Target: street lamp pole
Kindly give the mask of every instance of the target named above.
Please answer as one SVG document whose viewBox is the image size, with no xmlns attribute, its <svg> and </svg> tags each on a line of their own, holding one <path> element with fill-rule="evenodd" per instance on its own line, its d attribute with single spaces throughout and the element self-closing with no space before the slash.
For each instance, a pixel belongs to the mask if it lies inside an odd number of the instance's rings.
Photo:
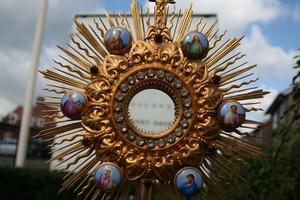
<svg viewBox="0 0 300 200">
<path fill-rule="evenodd" d="M 31 122 L 32 107 L 32 103 L 34 92 L 36 80 L 37 72 L 37 68 L 39 64 L 40 55 L 43 35 L 44 30 L 44 26 L 47 12 L 48 0 L 41 0 L 40 6 L 39 13 L 37 20 L 35 35 L 33 44 L 32 61 L 26 89 L 25 99 L 24 103 L 21 123 L 21 127 L 20 131 L 15 166 L 18 167 L 24 167 L 26 156 L 28 144 L 29 135 Z"/>
</svg>

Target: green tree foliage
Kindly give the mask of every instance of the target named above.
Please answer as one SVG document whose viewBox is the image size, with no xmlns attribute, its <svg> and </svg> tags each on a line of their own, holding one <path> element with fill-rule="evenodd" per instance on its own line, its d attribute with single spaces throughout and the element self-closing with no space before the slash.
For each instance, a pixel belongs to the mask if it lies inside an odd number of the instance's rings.
<svg viewBox="0 0 300 200">
<path fill-rule="evenodd" d="M 0 199 L 3 200 L 63 200 L 74 200 L 78 196 L 71 191 L 57 194 L 62 183 L 64 174 L 58 174 L 53 172 L 45 171 L 41 171 L 25 169 L 7 168 L 0 168 Z"/>
</svg>

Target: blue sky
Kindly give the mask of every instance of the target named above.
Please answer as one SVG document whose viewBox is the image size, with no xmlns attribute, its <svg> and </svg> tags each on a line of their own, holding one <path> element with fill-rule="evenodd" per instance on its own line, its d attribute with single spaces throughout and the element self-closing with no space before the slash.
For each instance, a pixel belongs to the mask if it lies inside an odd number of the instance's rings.
<svg viewBox="0 0 300 200">
<path fill-rule="evenodd" d="M 300 0 L 177 0 L 177 8 L 185 8 L 192 2 L 194 6 L 194 13 L 217 13 L 219 20 L 219 25 L 221 30 L 228 29 L 228 37 L 246 35 L 240 48 L 247 56 L 248 63 L 260 65 L 256 72 L 257 72 L 261 78 L 257 85 L 273 92 L 263 100 L 262 108 L 266 109 L 279 92 L 288 87 L 291 81 L 293 74 L 292 66 L 294 62 L 293 56 L 297 54 L 297 49 L 300 48 Z M 2 72 L 0 75 L 0 116 L 5 115 L 17 106 L 23 103 L 26 83 L 31 57 L 32 43 L 39 4 L 39 1 L 33 0 L 0 0 L 1 5 L 0 10 L 0 23 L 1 27 L 0 34 L 0 64 Z M 54 67 L 52 59 L 57 57 L 58 52 L 56 46 L 58 44 L 65 44 L 68 40 L 72 27 L 72 20 L 75 14 L 82 13 L 102 13 L 104 8 L 111 12 L 124 11 L 129 11 L 131 0 L 49 0 L 49 4 L 41 57 L 40 66 Z M 36 95 L 42 94 L 43 80 L 39 77 L 36 90 Z M 141 5 L 146 6 L 146 0 L 138 1 Z"/>
<path fill-rule="evenodd" d="M 104 0 L 103 3 L 104 3 L 104 7 L 108 10 L 125 11 L 130 9 L 130 6 L 129 6 L 131 2 L 131 0 Z M 144 0 L 142 1 L 138 1 L 139 3 L 144 4 L 145 4 L 146 1 Z"/>
<path fill-rule="evenodd" d="M 299 21 L 291 20 L 288 18 L 284 18 L 279 20 L 272 22 L 268 24 L 258 24 L 261 28 L 263 33 L 271 44 L 282 47 L 286 51 L 300 48 L 300 41 L 299 37 L 300 33 L 300 26 Z"/>
</svg>

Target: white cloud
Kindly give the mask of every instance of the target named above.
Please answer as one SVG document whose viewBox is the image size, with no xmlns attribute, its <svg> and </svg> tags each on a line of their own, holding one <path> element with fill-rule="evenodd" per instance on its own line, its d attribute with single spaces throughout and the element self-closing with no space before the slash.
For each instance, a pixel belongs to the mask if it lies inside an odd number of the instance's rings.
<svg viewBox="0 0 300 200">
<path fill-rule="evenodd" d="M 0 80 L 0 85 L 1 97 L 5 97 L 9 101 L 13 102 L 15 104 L 21 103 L 23 100 L 24 91 L 24 87 L 28 72 L 30 61 L 30 52 L 27 51 L 0 45 L 0 49 L 6 49 L 0 52 L 0 63 L 1 67 Z"/>
<path fill-rule="evenodd" d="M 34 34 L 36 19 L 40 2 L 33 0 L 24 0 L 20 1 L 16 0 L 0 0 L 1 5 L 0 10 L 0 23 L 1 27 L 0 48 L 0 65 L 1 69 L 0 78 L 0 115 L 7 114 L 12 105 L 18 105 L 23 104 L 27 78 L 31 61 L 32 47 L 32 42 Z M 69 34 L 72 27 L 72 19 L 75 14 L 81 12 L 89 12 L 102 9 L 103 0 L 64 0 L 66 1 L 50 0 L 49 4 L 46 22 L 42 51 L 41 62 L 40 62 L 42 66 L 53 66 L 52 59 L 56 57 L 56 45 L 60 43 L 68 41 Z M 45 80 L 40 77 L 39 75 L 37 85 L 37 94 L 44 94 L 40 89 L 45 86 L 41 83 Z"/>
<path fill-rule="evenodd" d="M 222 28 L 224 27 L 229 28 L 231 32 L 238 33 L 244 32 L 246 27 L 250 24 L 256 22 L 261 22 L 265 23 L 270 22 L 276 19 L 282 15 L 284 8 L 283 4 L 278 0 L 176 0 L 176 8 L 184 9 L 188 7 L 192 2 L 194 13 L 213 13 L 217 14 Z M 153 4 L 150 5 L 153 6 Z"/>
<path fill-rule="evenodd" d="M 8 100 L 2 97 L 0 97 L 0 117 L 4 117 L 5 116 L 13 110 L 16 106 L 15 104 Z"/>
<path fill-rule="evenodd" d="M 274 46 L 267 41 L 261 30 L 257 25 L 252 26 L 250 33 L 247 36 L 242 43 L 241 50 L 242 48 L 243 53 L 247 53 L 247 58 L 250 63 L 254 63 L 259 65 L 260 70 L 259 72 L 262 77 L 266 79 L 272 77 L 276 81 L 290 81 L 294 73 L 292 67 L 294 63 L 293 57 L 296 55 L 296 51 L 292 51 L 286 52 L 282 48 L 278 46 Z"/>
<path fill-rule="evenodd" d="M 2 46 L 0 44 L 0 49 L 5 49 L 5 51 L 0 51 L 0 62 L 3 67 L 2 70 L 3 70 L 2 73 L 5 72 L 9 73 L 11 75 L 15 76 L 17 82 L 20 78 L 24 77 L 24 73 L 29 65 L 30 57 L 30 49 L 28 53 L 28 51 L 24 51 L 19 49 Z"/>
</svg>

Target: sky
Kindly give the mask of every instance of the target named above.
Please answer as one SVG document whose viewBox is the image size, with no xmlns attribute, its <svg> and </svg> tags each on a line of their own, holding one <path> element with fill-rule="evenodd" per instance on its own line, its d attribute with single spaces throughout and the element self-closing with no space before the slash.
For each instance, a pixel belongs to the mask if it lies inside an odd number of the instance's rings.
<svg viewBox="0 0 300 200">
<path fill-rule="evenodd" d="M 232 37 L 246 35 L 239 50 L 247 54 L 246 59 L 252 64 L 258 64 L 257 74 L 261 79 L 257 85 L 272 92 L 262 102 L 262 108 L 267 109 L 269 105 L 278 94 L 290 85 L 294 72 L 292 68 L 294 62 L 293 58 L 300 47 L 300 0 L 192 0 L 177 0 L 177 8 L 185 8 L 192 2 L 195 13 L 214 13 L 218 15 L 220 30 L 228 30 L 228 35 Z M 30 66 L 32 50 L 32 44 L 40 1 L 36 0 L 0 0 L 0 65 L 1 69 L 0 78 L 0 116 L 4 116 L 11 111 L 18 105 L 22 104 L 24 100 L 25 88 Z M 40 67 L 51 67 L 55 66 L 52 60 L 59 54 L 56 45 L 64 45 L 69 41 L 69 37 L 72 29 L 72 21 L 75 14 L 86 13 L 102 13 L 104 9 L 114 12 L 121 11 L 129 11 L 130 7 L 130 0 L 49 0 L 49 4 L 47 16 L 40 63 Z M 43 94 L 42 89 L 45 83 L 39 74 L 36 89 L 36 96 Z M 147 2 L 138 0 L 140 4 L 146 6 Z"/>
</svg>

